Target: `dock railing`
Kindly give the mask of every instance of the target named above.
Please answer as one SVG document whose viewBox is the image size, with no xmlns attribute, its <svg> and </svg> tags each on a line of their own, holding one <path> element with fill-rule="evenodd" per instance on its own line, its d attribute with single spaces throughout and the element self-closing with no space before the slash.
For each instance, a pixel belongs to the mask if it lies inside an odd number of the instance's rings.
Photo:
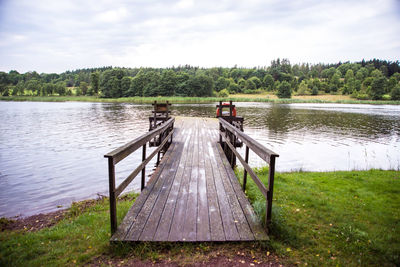
<svg viewBox="0 0 400 267">
<path fill-rule="evenodd" d="M 244 167 L 243 190 L 246 190 L 247 175 L 248 173 L 266 199 L 266 208 L 265 225 L 268 226 L 271 221 L 271 215 L 273 195 L 273 191 L 275 168 L 275 159 L 280 156 L 272 151 L 266 148 L 261 144 L 246 134 L 240 129 L 239 125 L 231 124 L 223 118 L 219 118 L 220 130 L 220 140 L 226 141 L 222 143 L 225 153 L 229 148 L 231 157 L 229 160 L 233 169 L 236 156 Z M 252 169 L 248 163 L 249 161 L 249 151 L 250 149 L 269 165 L 268 188 L 267 188 Z M 240 141 L 246 145 L 245 152 L 245 160 L 236 149 L 235 144 Z"/>
<path fill-rule="evenodd" d="M 111 231 L 114 234 L 117 229 L 117 213 L 116 206 L 117 198 L 139 173 L 141 172 L 141 190 L 143 190 L 145 186 L 145 170 L 146 166 L 155 155 L 159 155 L 161 150 L 166 146 L 169 139 L 172 141 L 174 129 L 174 118 L 171 118 L 156 128 L 130 142 L 104 155 L 104 157 L 108 159 L 109 187 Z M 141 147 L 142 147 L 142 162 L 117 188 L 115 184 L 115 165 L 122 160 Z M 146 159 L 146 148 L 148 143 L 158 135 L 160 139 L 160 144 Z"/>
</svg>

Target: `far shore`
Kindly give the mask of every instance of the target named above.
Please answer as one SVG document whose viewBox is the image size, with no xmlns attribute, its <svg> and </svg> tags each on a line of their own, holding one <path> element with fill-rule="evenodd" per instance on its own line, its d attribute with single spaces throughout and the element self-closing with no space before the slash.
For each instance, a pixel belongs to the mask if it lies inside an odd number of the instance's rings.
<svg viewBox="0 0 400 267">
<path fill-rule="evenodd" d="M 352 104 L 366 104 L 389 105 L 400 105 L 400 101 L 378 100 L 357 100 L 352 98 L 348 95 L 334 95 L 330 94 L 320 95 L 294 95 L 289 99 L 279 99 L 275 94 L 262 93 L 264 94 L 234 94 L 227 97 L 181 97 L 177 96 L 165 97 L 133 97 L 111 98 L 104 98 L 96 96 L 1 96 L 0 101 L 24 101 L 47 102 L 65 102 L 69 101 L 90 102 L 121 103 L 127 103 L 148 104 L 157 101 L 163 102 L 168 101 L 172 103 L 189 104 L 212 103 L 220 101 L 249 102 L 265 102 L 281 104 L 298 103 L 329 103 Z"/>
</svg>

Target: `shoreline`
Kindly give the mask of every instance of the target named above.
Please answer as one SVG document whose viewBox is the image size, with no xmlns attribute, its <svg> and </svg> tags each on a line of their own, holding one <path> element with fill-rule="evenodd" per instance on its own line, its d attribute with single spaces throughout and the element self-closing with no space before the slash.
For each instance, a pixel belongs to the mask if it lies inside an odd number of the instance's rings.
<svg viewBox="0 0 400 267">
<path fill-rule="evenodd" d="M 280 104 L 303 103 L 320 103 L 355 104 L 391 105 L 400 105 L 400 101 L 388 100 L 355 100 L 345 96 L 335 95 L 305 96 L 293 96 L 293 98 L 287 99 L 279 99 L 274 95 L 245 95 L 233 95 L 229 97 L 133 97 L 111 98 L 103 98 L 95 96 L 6 96 L 8 97 L 1 96 L 0 101 L 8 101 L 23 102 L 27 101 L 32 102 L 67 102 L 71 101 L 76 102 L 88 102 L 111 103 L 125 103 L 146 104 L 150 104 L 156 101 L 164 102 L 167 101 L 177 104 L 200 104 L 213 103 L 221 101 L 246 102 L 263 102 Z"/>
<path fill-rule="evenodd" d="M 0 216 L 0 231 L 3 231 L 3 222 L 6 221 L 16 223 L 19 221 L 29 221 L 33 218 L 40 217 L 46 217 L 50 216 L 54 214 L 59 215 L 67 213 L 74 205 L 83 205 L 88 207 L 104 200 L 108 200 L 108 194 L 106 195 L 97 194 L 97 198 L 83 198 L 80 200 L 72 201 L 70 205 L 66 205 L 62 207 L 55 207 L 53 210 L 35 213 L 36 214 L 24 215 L 21 214 L 12 216 Z M 324 171 L 307 171 L 297 170 L 277 172 L 276 171 L 276 175 L 289 175 L 298 173 L 299 174 L 331 174 L 342 173 L 365 172 L 371 171 L 394 172 L 399 172 L 400 174 L 400 169 L 369 169 L 367 170 L 346 170 Z M 131 195 L 141 194 L 139 190 L 139 192 L 133 190 L 125 192 L 121 197 L 123 201 Z M 241 172 L 244 170 L 240 167 L 237 171 Z M 262 172 L 263 168 L 256 169 L 257 171 Z"/>
</svg>

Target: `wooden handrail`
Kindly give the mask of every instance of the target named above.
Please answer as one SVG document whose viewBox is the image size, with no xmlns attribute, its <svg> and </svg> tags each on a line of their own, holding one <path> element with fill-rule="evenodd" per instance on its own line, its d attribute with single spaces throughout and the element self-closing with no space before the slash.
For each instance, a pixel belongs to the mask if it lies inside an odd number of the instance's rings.
<svg viewBox="0 0 400 267">
<path fill-rule="evenodd" d="M 243 191 L 246 188 L 247 176 L 248 173 L 266 199 L 266 217 L 265 215 L 266 227 L 271 223 L 271 216 L 273 193 L 273 189 L 275 169 L 275 159 L 280 156 L 272 151 L 266 148 L 261 144 L 246 134 L 242 132 L 239 125 L 233 126 L 229 122 L 222 118 L 219 118 L 220 126 L 220 140 L 224 140 L 226 145 L 228 146 L 231 152 L 231 164 L 233 168 L 233 160 L 234 154 L 239 160 L 244 167 L 243 186 Z M 261 158 L 269 164 L 268 189 L 263 183 L 252 169 L 248 163 L 249 157 L 249 149 L 250 149 Z M 246 146 L 245 160 L 236 149 L 235 144 L 239 138 Z M 225 136 L 223 136 L 223 132 L 225 132 Z"/>
<path fill-rule="evenodd" d="M 123 159 L 142 146 L 148 142 L 156 136 L 163 132 L 173 124 L 175 120 L 174 118 L 170 118 L 169 120 L 164 123 L 160 126 L 130 142 L 104 155 L 104 157 L 110 158 L 114 158 L 113 159 L 114 164 L 116 164 Z"/>
<path fill-rule="evenodd" d="M 155 155 L 160 153 L 161 149 L 163 149 L 170 138 L 172 143 L 172 138 L 174 130 L 173 128 L 175 119 L 171 118 L 156 128 L 126 144 L 104 155 L 105 158 L 108 158 L 109 182 L 110 206 L 110 210 L 111 232 L 114 233 L 117 229 L 117 219 L 116 204 L 117 198 L 139 173 L 142 172 L 141 186 L 141 190 L 143 190 L 145 185 L 145 167 Z M 142 146 L 142 163 L 116 188 L 115 183 L 115 165 L 135 151 L 140 148 Z M 160 144 L 146 159 L 146 144 L 158 135 L 160 135 Z"/>
<path fill-rule="evenodd" d="M 272 151 L 268 149 L 264 146 L 243 132 L 238 128 L 235 127 L 222 118 L 219 118 L 219 121 L 223 128 L 226 128 L 244 143 L 251 149 L 261 158 L 268 163 L 270 162 L 270 156 L 279 157 L 279 155 Z"/>
</svg>

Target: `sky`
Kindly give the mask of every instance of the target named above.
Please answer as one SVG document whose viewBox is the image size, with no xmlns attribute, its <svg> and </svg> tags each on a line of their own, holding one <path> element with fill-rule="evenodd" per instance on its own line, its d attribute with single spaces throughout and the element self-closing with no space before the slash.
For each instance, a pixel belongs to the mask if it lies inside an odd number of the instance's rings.
<svg viewBox="0 0 400 267">
<path fill-rule="evenodd" d="M 299 63 L 330 63 L 366 60 L 375 58 L 393 61 L 400 60 L 400 0 L 304 0 L 300 1 L 260 0 L 227 1 L 209 0 L 137 0 L 133 1 L 113 0 L 87 0 L 83 1 L 69 0 L 0 0 L 0 71 L 16 70 L 21 73 L 32 71 L 51 73 L 59 73 L 69 70 L 107 66 L 130 67 L 168 67 L 188 64 L 203 67 L 258 67 L 270 65 L 271 60 L 278 58 L 288 58 L 292 64 Z"/>
</svg>

